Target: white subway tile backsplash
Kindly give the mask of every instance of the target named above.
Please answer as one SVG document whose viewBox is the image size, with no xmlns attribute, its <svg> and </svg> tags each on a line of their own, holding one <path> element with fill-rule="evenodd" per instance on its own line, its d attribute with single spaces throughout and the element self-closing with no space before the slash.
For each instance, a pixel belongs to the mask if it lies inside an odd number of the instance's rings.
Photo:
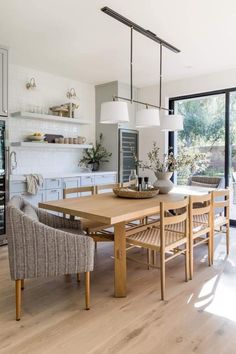
<svg viewBox="0 0 236 354">
<path fill-rule="evenodd" d="M 11 142 L 24 140 L 29 135 L 35 132 L 39 132 L 51 134 L 60 134 L 66 137 L 86 136 L 87 142 L 94 142 L 95 136 L 95 94 L 94 85 L 79 82 L 31 69 L 14 65 L 10 65 L 9 72 L 9 108 L 11 112 L 28 110 L 30 106 L 36 105 L 44 108 L 68 102 L 66 95 L 67 90 L 74 87 L 79 98 L 79 109 L 76 113 L 76 117 L 80 117 L 88 121 L 92 121 L 92 125 L 75 125 L 57 122 L 34 120 L 19 118 L 9 118 L 9 139 Z M 57 150 L 33 149 L 29 150 L 25 148 L 21 149 L 13 148 L 17 153 L 18 166 L 14 172 L 15 174 L 40 173 L 51 173 L 72 172 L 77 170 L 78 162 L 82 155 L 82 150 Z M 25 84 L 31 77 L 35 77 L 37 86 L 36 90 L 26 90 Z"/>
</svg>

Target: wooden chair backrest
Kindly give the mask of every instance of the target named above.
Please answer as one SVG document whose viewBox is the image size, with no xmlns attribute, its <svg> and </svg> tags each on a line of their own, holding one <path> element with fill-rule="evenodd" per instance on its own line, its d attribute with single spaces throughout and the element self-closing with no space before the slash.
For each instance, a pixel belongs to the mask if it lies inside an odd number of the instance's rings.
<svg viewBox="0 0 236 354">
<path fill-rule="evenodd" d="M 113 190 L 111 189 L 120 187 L 120 184 L 119 183 L 115 183 L 113 184 L 108 184 L 96 185 L 95 188 L 95 193 L 98 194 L 99 194 L 99 191 Z"/>
<path fill-rule="evenodd" d="M 189 198 L 185 196 L 184 200 L 173 202 L 161 202 L 160 205 L 160 224 L 161 228 L 165 228 L 165 226 L 182 223 L 183 222 L 185 222 L 187 227 L 188 214 Z M 175 214 L 172 214 L 169 212 L 170 210 L 175 212 Z"/>
<path fill-rule="evenodd" d="M 191 216 L 198 215 L 209 214 L 211 211 L 211 203 L 212 205 L 211 198 L 211 194 L 209 193 L 207 194 L 194 196 L 190 196 L 189 201 L 189 211 Z"/>
<path fill-rule="evenodd" d="M 63 189 L 63 199 L 66 199 L 67 197 L 67 195 L 77 193 L 90 192 L 92 196 L 93 195 L 95 194 L 95 187 L 93 186 L 87 186 L 83 187 L 67 188 Z"/>
<path fill-rule="evenodd" d="M 224 189 L 220 190 L 216 190 L 211 192 L 212 200 L 213 215 L 216 211 L 217 214 L 216 210 L 219 209 L 225 208 L 221 211 L 225 210 L 225 214 L 226 218 L 229 218 L 230 197 L 230 194 L 229 189 Z M 218 200 L 221 199 L 223 200 Z"/>
<path fill-rule="evenodd" d="M 212 199 L 211 192 L 207 194 L 194 196 L 190 196 L 189 201 L 189 222 L 190 236 L 192 235 L 194 226 L 194 216 L 202 216 L 207 215 L 207 223 L 205 223 L 205 227 L 200 230 L 203 234 L 205 230 L 209 230 L 210 225 L 211 227 L 212 203 Z"/>
</svg>

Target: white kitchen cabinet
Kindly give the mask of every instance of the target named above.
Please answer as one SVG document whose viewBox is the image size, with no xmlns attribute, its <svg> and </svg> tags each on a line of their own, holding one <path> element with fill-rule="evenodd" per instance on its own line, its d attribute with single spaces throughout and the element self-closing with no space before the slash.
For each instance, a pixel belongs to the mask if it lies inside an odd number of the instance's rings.
<svg viewBox="0 0 236 354">
<path fill-rule="evenodd" d="M 26 192 L 25 192 L 21 194 L 28 202 L 37 207 L 39 203 L 44 201 L 44 194 L 42 190 L 39 190 L 37 194 L 36 195 L 32 195 Z"/>
<path fill-rule="evenodd" d="M 44 190 L 44 200 L 45 202 L 50 201 L 62 199 L 62 189 L 52 189 L 50 190 Z"/>
<path fill-rule="evenodd" d="M 116 174 L 103 174 L 99 175 L 96 175 L 95 178 L 95 185 L 110 184 L 116 183 L 117 178 Z"/>
<path fill-rule="evenodd" d="M 39 202 L 43 202 L 47 201 L 58 200 L 63 198 L 63 188 L 73 188 L 89 186 L 102 185 L 116 183 L 117 179 L 117 175 L 114 171 L 114 173 L 106 173 L 86 175 L 81 175 L 77 177 L 57 178 L 45 178 L 43 184 L 36 195 L 31 195 L 27 193 L 26 188 L 26 181 L 19 181 L 15 180 L 10 182 L 10 198 L 16 195 L 20 195 L 37 207 Z M 74 197 L 90 195 L 92 193 L 86 192 L 70 195 L 67 197 Z M 105 190 L 106 193 L 109 190 Z"/>
<path fill-rule="evenodd" d="M 62 188 L 62 182 L 61 178 L 46 178 L 44 181 L 43 187 L 44 185 L 43 189 L 57 189 Z"/>
<path fill-rule="evenodd" d="M 16 182 L 11 182 L 10 185 L 10 194 L 21 193 L 26 192 L 26 183 L 24 182 L 18 182 L 14 181 Z"/>
<path fill-rule="evenodd" d="M 0 47 L 0 116 L 2 116 L 6 117 L 8 114 L 8 50 L 4 48 Z"/>
<path fill-rule="evenodd" d="M 80 182 L 81 180 L 81 184 L 79 185 L 84 186 L 93 186 L 94 184 L 94 176 L 82 176 Z"/>
<path fill-rule="evenodd" d="M 37 194 L 38 195 L 32 195 L 26 192 L 16 193 L 10 193 L 10 199 L 14 196 L 21 196 L 25 199 L 31 204 L 37 207 L 38 207 L 38 203 L 43 202 L 44 202 L 44 192 L 43 190 L 39 190 Z"/>
</svg>

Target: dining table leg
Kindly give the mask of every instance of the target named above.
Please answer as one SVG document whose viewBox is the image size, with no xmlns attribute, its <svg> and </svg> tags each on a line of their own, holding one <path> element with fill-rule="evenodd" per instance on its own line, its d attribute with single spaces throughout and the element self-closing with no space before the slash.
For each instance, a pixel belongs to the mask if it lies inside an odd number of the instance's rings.
<svg viewBox="0 0 236 354">
<path fill-rule="evenodd" d="M 125 228 L 125 224 L 126 223 L 122 222 L 114 225 L 114 260 L 115 258 L 114 267 L 115 267 L 114 272 L 114 281 L 115 293 L 115 297 L 126 297 L 126 241 Z"/>
</svg>

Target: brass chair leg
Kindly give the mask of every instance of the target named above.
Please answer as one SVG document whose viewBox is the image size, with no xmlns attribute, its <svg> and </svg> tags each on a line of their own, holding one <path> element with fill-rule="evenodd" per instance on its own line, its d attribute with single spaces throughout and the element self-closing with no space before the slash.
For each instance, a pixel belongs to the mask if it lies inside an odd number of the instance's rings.
<svg viewBox="0 0 236 354">
<path fill-rule="evenodd" d="M 15 287 L 16 303 L 16 321 L 19 321 L 21 316 L 21 280 L 16 280 L 15 283 Z"/>
<path fill-rule="evenodd" d="M 90 272 L 85 272 L 85 309 L 88 310 L 90 309 Z"/>
<path fill-rule="evenodd" d="M 77 282 L 80 282 L 80 275 L 81 274 L 77 273 Z"/>
<path fill-rule="evenodd" d="M 24 279 L 22 279 L 21 282 L 21 290 L 24 290 Z"/>
<path fill-rule="evenodd" d="M 95 241 L 95 249 L 97 252 L 97 241 Z"/>
</svg>

